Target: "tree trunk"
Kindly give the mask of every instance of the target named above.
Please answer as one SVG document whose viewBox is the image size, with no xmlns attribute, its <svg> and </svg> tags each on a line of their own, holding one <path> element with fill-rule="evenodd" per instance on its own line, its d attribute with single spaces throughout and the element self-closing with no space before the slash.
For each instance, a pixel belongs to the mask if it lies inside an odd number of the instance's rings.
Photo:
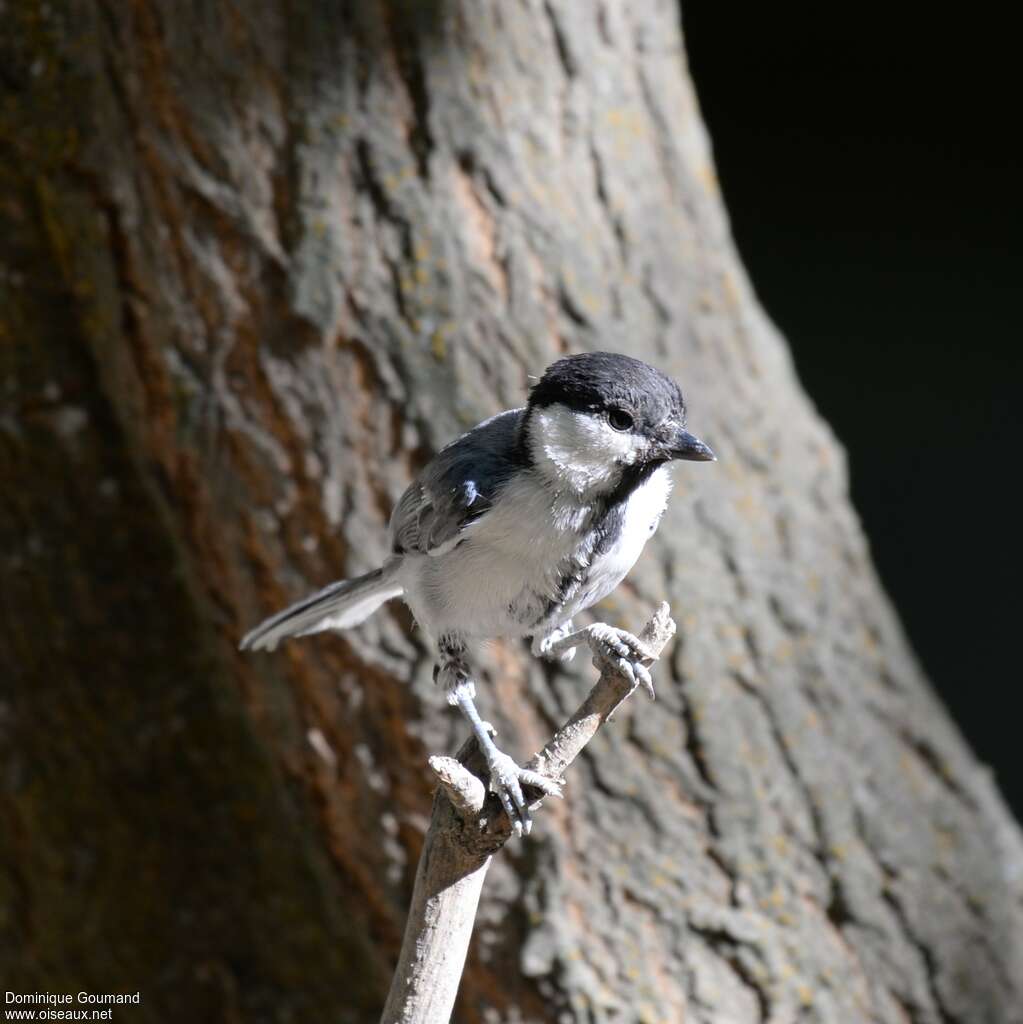
<svg viewBox="0 0 1023 1024">
<path fill-rule="evenodd" d="M 577 762 L 565 803 L 547 808 L 529 840 L 509 844 L 490 868 L 455 1020 L 1013 1022 L 1023 1017 L 1023 845 L 989 775 L 971 756 L 921 676 L 877 580 L 848 497 L 844 457 L 800 390 L 785 345 L 761 312 L 735 254 L 683 54 L 677 6 L 659 0 L 201 3 L 13 0 L 3 10 L 0 200 L 2 668 L 2 975 L 10 991 L 141 991 L 132 1021 L 375 1021 L 396 956 L 431 799 L 427 755 L 456 749 L 464 728 L 431 687 L 429 653 L 399 605 L 354 632 L 288 644 L 274 656 L 241 656 L 236 641 L 256 620 L 309 590 L 380 562 L 389 508 L 428 455 L 480 418 L 522 402 L 529 377 L 563 352 L 610 347 L 650 360 L 683 383 L 693 427 L 720 454 L 716 467 L 680 467 L 670 511 L 632 577 L 599 612 L 627 624 L 668 599 L 681 631 L 657 669 L 658 703 L 630 702 Z M 527 758 L 589 688 L 588 666 L 555 672 L 506 642 L 489 649 L 480 701 L 509 751 Z"/>
</svg>

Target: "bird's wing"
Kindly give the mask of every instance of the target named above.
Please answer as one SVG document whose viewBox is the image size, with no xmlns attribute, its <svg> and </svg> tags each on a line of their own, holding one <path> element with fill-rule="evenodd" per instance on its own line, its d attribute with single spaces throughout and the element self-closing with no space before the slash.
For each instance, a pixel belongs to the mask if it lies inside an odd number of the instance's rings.
<svg viewBox="0 0 1023 1024">
<path fill-rule="evenodd" d="M 450 550 L 464 537 L 464 533 L 490 509 L 490 500 L 479 495 L 472 480 L 465 480 L 463 487 L 437 493 L 426 488 L 417 481 L 405 493 L 395 510 L 391 525 L 392 547 L 395 553 L 415 552 L 438 556 Z"/>
<path fill-rule="evenodd" d="M 519 439 L 519 426 L 523 410 L 517 409 L 506 412 L 485 421 L 438 453 L 405 492 L 392 513 L 389 529 L 393 553 L 411 552 L 439 556 L 449 551 L 466 537 L 467 532 L 489 511 L 498 494 L 512 474 L 524 464 Z"/>
</svg>

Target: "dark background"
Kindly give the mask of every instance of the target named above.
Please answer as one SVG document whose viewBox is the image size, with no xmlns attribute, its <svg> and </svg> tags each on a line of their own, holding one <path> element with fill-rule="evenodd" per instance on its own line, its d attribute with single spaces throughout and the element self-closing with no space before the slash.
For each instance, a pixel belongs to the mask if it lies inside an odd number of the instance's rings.
<svg viewBox="0 0 1023 1024">
<path fill-rule="evenodd" d="M 1011 56 L 1009 27 L 974 15 L 949 24 L 911 11 L 817 15 L 773 5 L 684 4 L 686 43 L 735 236 L 761 301 L 789 339 L 805 386 L 850 453 L 854 501 L 865 523 L 877 564 L 924 666 L 979 757 L 991 765 L 1018 818 L 1023 817 L 1023 775 L 1018 766 L 1020 665 L 1017 643 L 1023 627 L 1017 578 L 1021 563 L 1019 481 L 1021 459 L 1019 286 L 1023 170 L 1018 155 L 1020 85 Z"/>
</svg>

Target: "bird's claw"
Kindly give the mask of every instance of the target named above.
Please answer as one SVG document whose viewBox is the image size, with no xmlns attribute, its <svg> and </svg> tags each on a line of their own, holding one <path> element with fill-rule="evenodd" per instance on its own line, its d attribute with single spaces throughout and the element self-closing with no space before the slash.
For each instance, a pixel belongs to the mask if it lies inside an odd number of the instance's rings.
<svg viewBox="0 0 1023 1024">
<path fill-rule="evenodd" d="M 657 658 L 640 639 L 627 631 L 602 624 L 590 627 L 588 638 L 594 657 L 595 668 L 603 668 L 602 662 L 608 662 L 621 671 L 630 682 L 633 690 L 638 684 L 642 686 L 652 701 L 656 696 L 651 675 L 645 662 L 653 662 Z"/>
<path fill-rule="evenodd" d="M 488 755 L 489 789 L 497 795 L 512 825 L 514 834 L 518 837 L 529 834 L 532 826 L 530 811 L 540 800 L 528 801 L 523 792 L 523 786 L 531 787 L 541 791 L 542 796 L 562 797 L 562 792 L 560 784 L 530 769 L 521 767 L 509 756 L 498 750 Z"/>
</svg>

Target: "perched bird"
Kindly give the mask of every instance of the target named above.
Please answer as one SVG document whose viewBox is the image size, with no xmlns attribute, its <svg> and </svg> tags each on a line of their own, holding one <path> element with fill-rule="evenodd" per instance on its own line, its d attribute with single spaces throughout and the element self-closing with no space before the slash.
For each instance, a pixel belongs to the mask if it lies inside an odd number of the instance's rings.
<svg viewBox="0 0 1023 1024">
<path fill-rule="evenodd" d="M 410 485 L 394 509 L 389 526 L 391 554 L 381 567 L 355 579 L 336 582 L 268 619 L 243 638 L 242 649 L 273 649 L 282 638 L 356 626 L 391 598 L 402 598 L 438 650 L 435 677 L 469 721 L 488 766 L 491 789 L 499 796 L 517 835 L 530 830 L 530 818 L 523 783 L 558 796 L 557 784 L 519 766 L 498 748 L 477 711 L 469 650 L 472 642 L 495 637 L 531 637 L 534 655 L 565 659 L 584 641 L 598 658 L 611 659 L 633 681 L 653 692 L 642 643 L 627 631 L 599 623 L 575 631 L 571 618 L 607 596 L 628 573 L 663 516 L 671 484 L 667 466 L 673 460 L 713 461 L 716 457 L 705 444 L 686 430 L 686 411 L 679 385 L 646 363 L 622 354 L 599 352 L 569 356 L 552 364 L 531 390 L 527 405 L 489 418 L 441 450 Z"/>
</svg>

